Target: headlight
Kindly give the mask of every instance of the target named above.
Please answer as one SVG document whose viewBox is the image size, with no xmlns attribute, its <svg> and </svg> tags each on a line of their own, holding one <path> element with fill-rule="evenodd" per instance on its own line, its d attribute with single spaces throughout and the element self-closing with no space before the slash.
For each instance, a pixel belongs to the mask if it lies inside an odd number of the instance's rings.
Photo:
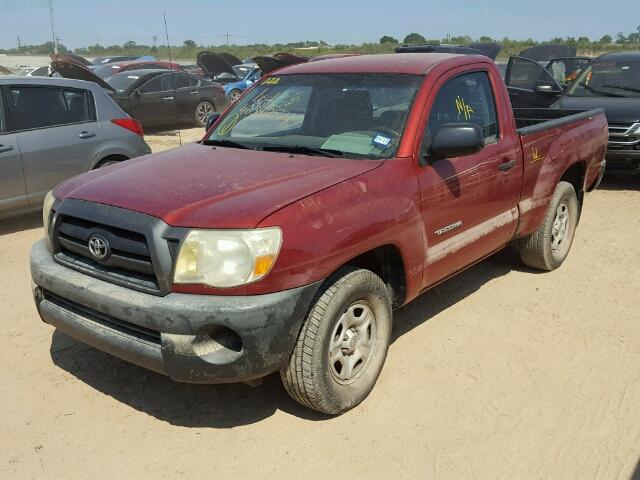
<svg viewBox="0 0 640 480">
<path fill-rule="evenodd" d="M 52 190 L 47 193 L 44 200 L 43 207 L 43 222 L 45 237 L 49 243 L 51 243 L 50 239 L 49 234 L 51 215 L 51 211 L 54 204 L 57 199 L 54 194 Z"/>
<path fill-rule="evenodd" d="M 254 282 L 265 276 L 271 269 L 278 255 L 282 240 L 281 230 L 275 227 L 246 230 L 192 230 L 183 242 L 177 259 L 174 277 L 174 283 L 188 284 L 197 283 L 221 288 L 238 286 Z"/>
</svg>

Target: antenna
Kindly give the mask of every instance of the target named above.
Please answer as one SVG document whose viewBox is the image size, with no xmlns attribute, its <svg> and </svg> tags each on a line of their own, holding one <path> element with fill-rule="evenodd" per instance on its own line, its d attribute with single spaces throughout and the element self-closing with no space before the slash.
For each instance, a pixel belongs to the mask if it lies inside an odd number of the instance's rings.
<svg viewBox="0 0 640 480">
<path fill-rule="evenodd" d="M 177 106 L 175 96 L 176 96 L 175 79 L 174 81 L 175 70 L 173 69 L 173 65 L 171 53 L 166 17 L 166 12 L 163 12 L 163 16 L 165 29 L 165 34 L 167 43 L 168 53 L 170 65 L 171 77 L 173 96 L 174 109 L 177 113 Z M 179 145 L 182 146 L 181 135 L 180 129 L 177 129 L 179 141 Z"/>
</svg>

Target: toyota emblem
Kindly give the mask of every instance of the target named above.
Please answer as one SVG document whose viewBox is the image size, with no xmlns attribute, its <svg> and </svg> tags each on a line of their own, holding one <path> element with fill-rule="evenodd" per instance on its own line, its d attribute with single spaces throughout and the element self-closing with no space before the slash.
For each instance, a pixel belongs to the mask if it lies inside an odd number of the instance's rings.
<svg viewBox="0 0 640 480">
<path fill-rule="evenodd" d="M 94 259 L 99 260 L 105 260 L 110 254 L 110 248 L 109 243 L 106 238 L 101 235 L 92 234 L 88 241 L 88 248 L 91 255 Z"/>
</svg>

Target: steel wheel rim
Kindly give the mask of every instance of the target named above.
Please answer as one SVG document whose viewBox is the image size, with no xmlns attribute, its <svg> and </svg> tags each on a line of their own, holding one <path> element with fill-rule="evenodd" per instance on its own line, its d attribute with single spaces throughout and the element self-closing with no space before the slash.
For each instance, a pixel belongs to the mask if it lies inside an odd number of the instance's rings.
<svg viewBox="0 0 640 480">
<path fill-rule="evenodd" d="M 560 252 L 565 245 L 569 230 L 568 226 L 570 217 L 568 204 L 560 203 L 556 210 L 556 215 L 552 224 L 551 239 L 552 250 L 556 253 Z"/>
<path fill-rule="evenodd" d="M 329 349 L 329 362 L 331 374 L 335 381 L 341 384 L 348 384 L 357 380 L 366 370 L 375 349 L 376 339 L 376 318 L 372 307 L 366 301 L 358 300 L 350 305 L 340 317 L 333 328 Z"/>
<path fill-rule="evenodd" d="M 197 106 L 197 115 L 199 120 L 203 125 L 205 124 L 208 117 L 212 112 L 213 114 L 213 108 L 211 104 L 207 102 L 203 102 Z"/>
</svg>

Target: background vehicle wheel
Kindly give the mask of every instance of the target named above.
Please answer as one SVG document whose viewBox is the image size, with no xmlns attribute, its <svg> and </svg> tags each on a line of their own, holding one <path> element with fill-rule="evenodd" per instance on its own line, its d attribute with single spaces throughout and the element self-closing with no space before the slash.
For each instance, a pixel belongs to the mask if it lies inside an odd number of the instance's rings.
<svg viewBox="0 0 640 480">
<path fill-rule="evenodd" d="M 296 401 L 318 411 L 329 414 L 340 414 L 352 408 L 364 400 L 373 388 L 382 369 L 388 349 L 391 333 L 392 319 L 390 295 L 383 281 L 371 271 L 349 267 L 340 270 L 328 280 L 317 296 L 303 325 L 288 365 L 279 371 L 286 390 Z"/>
<path fill-rule="evenodd" d="M 197 106 L 195 110 L 195 114 L 194 115 L 195 121 L 199 126 L 204 127 L 210 114 L 215 113 L 215 106 L 209 101 L 201 101 Z"/>
<path fill-rule="evenodd" d="M 242 93 L 241 91 L 236 89 L 229 92 L 228 97 L 229 104 L 235 103 L 241 95 Z"/>
<path fill-rule="evenodd" d="M 123 161 L 128 160 L 128 158 L 122 155 L 112 155 L 114 156 L 110 156 L 106 157 L 99 162 L 98 162 L 94 168 L 95 169 L 101 168 L 110 165 L 122 162 Z"/>
<path fill-rule="evenodd" d="M 521 239 L 518 243 L 519 252 L 523 263 L 533 268 L 550 271 L 559 267 L 567 257 L 572 244 L 579 217 L 579 205 L 574 187 L 570 183 L 562 181 L 557 186 L 547 211 L 542 226 L 528 237 Z"/>
</svg>

